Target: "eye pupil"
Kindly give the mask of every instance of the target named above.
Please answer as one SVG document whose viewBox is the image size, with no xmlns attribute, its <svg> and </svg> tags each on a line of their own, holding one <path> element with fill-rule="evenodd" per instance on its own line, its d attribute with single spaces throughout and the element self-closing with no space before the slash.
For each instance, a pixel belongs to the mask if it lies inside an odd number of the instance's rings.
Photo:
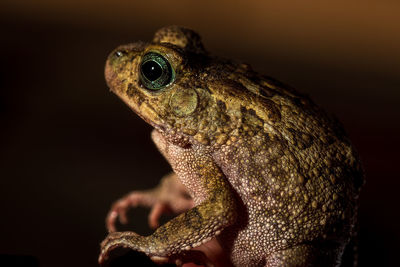
<svg viewBox="0 0 400 267">
<path fill-rule="evenodd" d="M 174 77 L 174 71 L 171 66 L 167 59 L 160 54 L 153 52 L 149 52 L 143 56 L 140 66 L 140 74 L 139 76 L 142 83 L 147 89 L 152 90 L 157 90 L 161 89 L 169 84 L 173 81 Z"/>
<path fill-rule="evenodd" d="M 142 72 L 145 77 L 150 81 L 154 81 L 158 79 L 162 75 L 162 71 L 163 71 L 160 65 L 154 61 L 151 61 L 153 60 L 145 62 L 142 66 Z"/>
</svg>

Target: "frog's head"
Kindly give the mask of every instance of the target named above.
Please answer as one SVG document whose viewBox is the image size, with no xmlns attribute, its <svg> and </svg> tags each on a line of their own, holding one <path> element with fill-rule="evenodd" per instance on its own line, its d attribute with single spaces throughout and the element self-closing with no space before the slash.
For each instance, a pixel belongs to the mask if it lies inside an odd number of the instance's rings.
<svg viewBox="0 0 400 267">
<path fill-rule="evenodd" d="M 202 71 L 202 66 L 206 65 L 209 58 L 202 45 L 199 35 L 192 31 L 182 27 L 170 26 L 157 31 L 152 42 L 148 43 L 139 42 L 119 47 L 110 54 L 106 63 L 105 74 L 108 86 L 116 94 L 132 109 L 147 122 L 175 142 L 181 145 L 187 145 L 189 139 L 196 140 L 203 144 L 208 142 L 199 130 L 199 124 L 208 115 L 205 106 L 210 99 L 205 90 L 197 87 L 201 87 L 201 80 L 204 75 Z"/>
</svg>

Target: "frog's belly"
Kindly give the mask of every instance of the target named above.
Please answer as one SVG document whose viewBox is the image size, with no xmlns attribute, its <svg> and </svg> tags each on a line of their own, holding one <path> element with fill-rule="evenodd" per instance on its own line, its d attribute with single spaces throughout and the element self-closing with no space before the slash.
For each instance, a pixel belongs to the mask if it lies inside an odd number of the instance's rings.
<svg viewBox="0 0 400 267">
<path fill-rule="evenodd" d="M 244 212 L 240 212 L 236 223 L 222 232 L 218 239 L 220 243 L 226 250 L 231 252 L 230 255 L 232 263 L 236 266 L 264 266 L 265 257 L 273 251 L 274 243 L 270 241 L 271 235 L 271 231 L 266 226 L 264 222 L 260 220 L 254 219 L 255 214 L 251 211 L 247 214 Z"/>
</svg>

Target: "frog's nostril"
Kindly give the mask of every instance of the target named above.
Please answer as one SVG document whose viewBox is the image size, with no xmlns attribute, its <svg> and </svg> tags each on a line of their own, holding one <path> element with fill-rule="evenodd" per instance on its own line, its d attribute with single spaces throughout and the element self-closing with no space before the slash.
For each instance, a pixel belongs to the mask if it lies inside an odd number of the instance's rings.
<svg viewBox="0 0 400 267">
<path fill-rule="evenodd" d="M 122 50 L 115 50 L 109 54 L 108 57 L 108 61 L 112 63 L 112 62 L 116 62 L 115 63 L 120 61 L 122 57 L 126 54 L 126 52 Z"/>
<path fill-rule="evenodd" d="M 116 59 L 120 58 L 126 54 L 126 51 L 122 49 L 117 49 L 119 50 L 116 50 L 110 54 L 110 58 Z"/>
</svg>

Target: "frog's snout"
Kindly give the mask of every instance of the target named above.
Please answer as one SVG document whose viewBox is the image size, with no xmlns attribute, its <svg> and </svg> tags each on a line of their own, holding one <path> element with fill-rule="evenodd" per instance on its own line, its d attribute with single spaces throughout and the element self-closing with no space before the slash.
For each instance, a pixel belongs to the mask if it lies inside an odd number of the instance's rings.
<svg viewBox="0 0 400 267">
<path fill-rule="evenodd" d="M 116 74 L 113 69 L 109 61 L 108 59 L 105 65 L 105 71 L 104 69 L 105 79 L 108 86 L 111 91 L 114 91 L 113 80 L 115 80 Z"/>
</svg>

